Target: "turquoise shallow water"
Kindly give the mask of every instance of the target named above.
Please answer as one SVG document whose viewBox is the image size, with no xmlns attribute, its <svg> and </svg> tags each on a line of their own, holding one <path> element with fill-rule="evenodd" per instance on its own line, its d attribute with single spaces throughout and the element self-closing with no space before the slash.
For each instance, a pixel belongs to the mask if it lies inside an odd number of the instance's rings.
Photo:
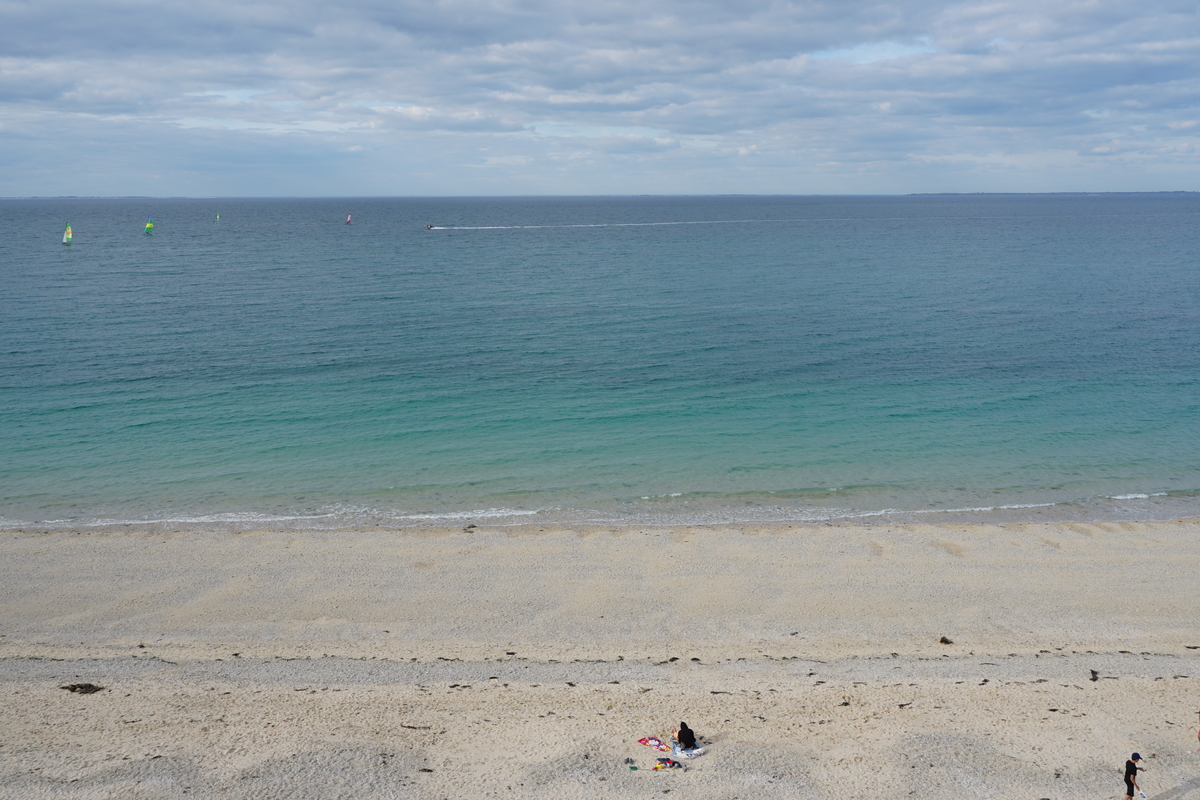
<svg viewBox="0 0 1200 800">
<path fill-rule="evenodd" d="M 1152 519 L 1194 515 L 1200 507 L 1200 195 L 263 200 L 7 200 L 0 208 L 0 527 L 125 523 L 319 527 L 532 522 L 691 523 L 749 521 L 1006 521 L 1048 519 Z M 75 229 L 71 248 L 58 243 L 66 221 Z M 155 218 L 155 236 L 141 235 L 147 215 Z"/>
</svg>

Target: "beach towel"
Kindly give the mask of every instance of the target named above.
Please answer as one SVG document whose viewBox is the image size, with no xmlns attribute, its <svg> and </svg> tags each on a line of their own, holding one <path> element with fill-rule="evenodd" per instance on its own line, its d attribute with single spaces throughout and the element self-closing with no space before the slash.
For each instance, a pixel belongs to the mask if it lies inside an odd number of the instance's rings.
<svg viewBox="0 0 1200 800">
<path fill-rule="evenodd" d="M 671 746 L 665 743 L 656 737 L 651 736 L 649 737 L 643 737 L 637 741 L 642 744 L 653 748 L 660 751 L 668 752 L 672 750 Z"/>
</svg>

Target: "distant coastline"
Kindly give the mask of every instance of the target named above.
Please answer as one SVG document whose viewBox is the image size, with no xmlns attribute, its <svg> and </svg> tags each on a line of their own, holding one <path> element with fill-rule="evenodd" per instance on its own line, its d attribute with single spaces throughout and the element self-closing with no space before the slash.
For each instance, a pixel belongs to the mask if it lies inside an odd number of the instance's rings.
<svg viewBox="0 0 1200 800">
<path fill-rule="evenodd" d="M 1197 190 L 1159 190 L 1157 191 L 1132 191 L 1128 192 L 1116 191 L 1104 191 L 1100 192 L 1084 191 L 1038 192 L 939 192 L 909 193 L 901 196 L 913 197 L 934 196 L 993 196 L 997 197 L 1018 196 L 1103 196 L 1107 195 L 1126 196 L 1157 195 L 1178 195 L 1197 194 Z"/>
</svg>

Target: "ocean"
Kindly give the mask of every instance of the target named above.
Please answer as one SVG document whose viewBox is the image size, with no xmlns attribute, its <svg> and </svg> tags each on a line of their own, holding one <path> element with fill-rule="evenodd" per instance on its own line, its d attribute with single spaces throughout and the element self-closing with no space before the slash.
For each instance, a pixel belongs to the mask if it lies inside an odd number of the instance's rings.
<svg viewBox="0 0 1200 800">
<path fill-rule="evenodd" d="M 313 199 L 9 199 L 0 208 L 0 529 L 105 526 L 287 528 L 628 524 L 996 522 L 1161 519 L 1200 515 L 1200 194 L 852 197 L 636 197 Z M 59 243 L 66 223 L 75 231 L 71 247 Z"/>
</svg>

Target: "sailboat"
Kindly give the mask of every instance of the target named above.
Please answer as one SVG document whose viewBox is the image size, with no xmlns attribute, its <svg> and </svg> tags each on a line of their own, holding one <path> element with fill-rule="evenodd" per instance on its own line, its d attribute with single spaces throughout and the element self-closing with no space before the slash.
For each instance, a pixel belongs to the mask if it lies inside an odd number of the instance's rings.
<svg viewBox="0 0 1200 800">
<path fill-rule="evenodd" d="M 352 224 L 351 216 L 351 212 L 348 212 L 347 218 L 345 222 L 346 226 Z"/>
<path fill-rule="evenodd" d="M 66 245 L 70 246 L 72 242 L 72 235 L 73 237 L 71 226 L 67 222 L 63 236 L 62 243 Z"/>
<path fill-rule="evenodd" d="M 151 218 L 148 218 L 145 226 L 144 233 L 146 235 L 153 235 L 153 223 Z"/>
</svg>

